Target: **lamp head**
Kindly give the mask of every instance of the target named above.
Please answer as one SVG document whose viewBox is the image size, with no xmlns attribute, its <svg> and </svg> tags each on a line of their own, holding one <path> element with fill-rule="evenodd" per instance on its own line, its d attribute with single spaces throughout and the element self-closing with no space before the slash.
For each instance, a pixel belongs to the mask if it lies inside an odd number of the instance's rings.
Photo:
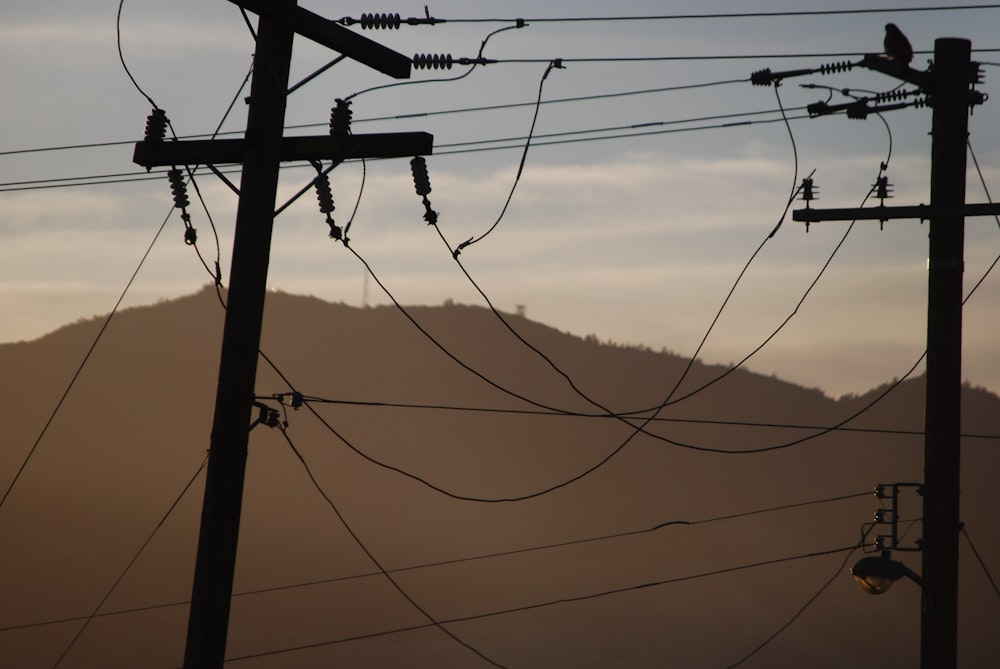
<svg viewBox="0 0 1000 669">
<path fill-rule="evenodd" d="M 877 595 L 888 591 L 894 583 L 905 575 L 920 584 L 919 578 L 907 567 L 903 563 L 891 559 L 889 551 L 884 551 L 879 557 L 869 556 L 858 561 L 851 569 L 851 574 L 864 592 Z"/>
</svg>

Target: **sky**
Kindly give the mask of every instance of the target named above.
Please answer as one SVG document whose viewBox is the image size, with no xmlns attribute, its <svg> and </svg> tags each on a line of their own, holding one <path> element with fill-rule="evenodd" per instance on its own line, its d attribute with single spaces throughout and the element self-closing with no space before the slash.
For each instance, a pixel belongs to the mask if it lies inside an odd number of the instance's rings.
<svg viewBox="0 0 1000 669">
<path fill-rule="evenodd" d="M 965 3 L 907 1 L 859 2 L 509 2 L 434 1 L 427 11 L 449 22 L 363 33 L 400 53 L 479 54 L 496 62 L 471 69 L 415 70 L 405 86 L 359 63 L 344 60 L 296 90 L 287 99 L 288 134 L 324 134 L 334 100 L 351 96 L 355 133 L 424 131 L 434 135 L 435 153 L 427 158 L 438 232 L 426 224 L 406 159 L 343 163 L 330 173 L 338 225 L 352 218 L 351 247 L 373 270 L 371 279 L 358 257 L 331 239 L 312 192 L 294 201 L 275 221 L 268 287 L 359 306 L 391 303 L 378 281 L 402 304 L 485 303 L 446 247 L 493 231 L 458 257 L 493 305 L 574 334 L 694 355 L 730 290 L 737 284 L 698 355 L 705 363 L 739 362 L 780 330 L 745 366 L 836 396 L 861 392 L 906 374 L 925 350 L 927 225 L 916 220 L 828 222 L 805 228 L 788 216 L 772 238 L 793 189 L 811 173 L 819 190 L 815 208 L 859 207 L 885 164 L 896 205 L 928 203 L 931 109 L 907 108 L 854 121 L 842 115 L 807 118 L 805 105 L 892 90 L 899 81 L 865 69 L 787 78 L 780 87 L 750 85 L 751 72 L 812 69 L 882 51 L 883 24 L 895 22 L 914 44 L 914 69 L 926 69 L 937 37 L 970 38 L 989 95 L 1000 72 L 996 30 L 1000 8 L 911 11 Z M 128 285 L 123 306 L 149 304 L 195 292 L 212 281 L 185 235 L 165 177 L 132 164 L 132 143 L 141 139 L 151 97 L 181 137 L 222 131 L 238 137 L 246 122 L 245 81 L 254 51 L 253 37 L 237 6 L 230 2 L 124 0 L 119 44 L 135 86 L 119 60 L 116 32 L 117 0 L 0 2 L 0 67 L 7 92 L 0 99 L 0 342 L 31 340 L 68 323 L 109 312 Z M 1000 273 L 994 271 L 975 291 L 965 308 L 964 377 L 1000 393 L 1000 362 L 993 343 L 1000 297 Z M 191 221 L 210 267 L 218 255 L 227 283 L 237 197 L 203 167 L 195 174 L 204 209 L 191 188 Z M 987 202 L 984 186 L 1000 192 L 1000 108 L 989 100 L 970 117 L 970 143 L 980 169 L 969 159 L 967 201 Z M 992 218 L 966 220 L 966 293 L 1000 254 L 1000 225 Z M 424 3 L 399 1 L 395 6 L 303 0 L 302 5 L 331 19 L 385 11 L 424 17 Z M 298 83 L 337 55 L 300 36 L 294 46 L 291 80 Z M 308 165 L 287 164 L 281 172 L 279 200 L 286 203 L 316 174 Z M 613 17 L 674 17 L 608 21 L 548 20 Z"/>
</svg>

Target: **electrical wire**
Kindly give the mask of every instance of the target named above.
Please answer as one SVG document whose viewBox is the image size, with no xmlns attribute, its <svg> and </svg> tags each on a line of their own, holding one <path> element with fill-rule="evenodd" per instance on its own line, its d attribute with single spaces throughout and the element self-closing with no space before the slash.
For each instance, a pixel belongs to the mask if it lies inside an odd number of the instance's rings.
<svg viewBox="0 0 1000 669">
<path fill-rule="evenodd" d="M 435 627 L 453 640 L 473 653 L 492 666 L 504 668 L 503 666 L 489 657 L 466 641 L 462 639 L 438 621 L 423 607 L 419 605 L 416 601 L 382 565 L 347 521 L 333 500 L 323 489 L 303 456 L 290 437 L 286 427 L 280 425 L 280 432 L 287 443 L 304 468 L 308 477 L 317 491 L 325 500 L 354 541 L 384 577 L 405 600 Z"/>
<path fill-rule="evenodd" d="M 333 399 L 313 396 L 304 397 L 304 400 L 316 404 L 328 404 L 346 406 L 482 413 L 556 417 L 565 418 L 611 419 L 616 417 L 605 413 L 591 413 L 562 410 L 520 409 L 415 403 Z M 908 436 L 923 436 L 925 431 L 887 428 L 839 427 L 799 423 L 762 422 L 715 419 L 701 419 L 657 416 L 653 422 L 707 425 L 733 427 L 773 428 L 803 430 L 820 430 L 831 429 L 838 432 L 863 433 Z M 1000 440 L 1000 435 L 969 433 L 959 435 L 964 439 Z M 257 396 L 257 400 L 280 400 L 288 394 L 286 392 L 268 396 Z M 615 414 L 619 416 L 632 416 L 630 412 Z"/>
<path fill-rule="evenodd" d="M 444 624 L 466 622 L 519 613 L 565 604 L 587 601 L 614 595 L 629 593 L 648 588 L 658 587 L 757 568 L 857 550 L 857 545 L 823 550 L 702 572 L 695 574 L 634 585 L 515 607 L 495 611 L 452 618 L 440 622 Z M 327 641 L 238 656 L 229 658 L 226 662 L 235 662 L 324 647 L 350 642 L 375 638 L 429 628 L 432 624 L 421 624 Z"/>
<path fill-rule="evenodd" d="M 150 95 L 141 87 L 129 68 L 126 62 L 122 46 L 121 21 L 123 8 L 126 0 L 119 0 L 119 3 L 116 18 L 116 43 L 119 59 L 124 71 L 135 88 L 149 103 L 154 109 L 158 109 L 158 107 Z"/>
<path fill-rule="evenodd" d="M 705 88 L 738 83 L 745 83 L 747 79 L 743 78 L 681 85 L 621 91 L 610 93 L 548 99 L 540 101 L 540 105 L 546 105 L 593 101 Z M 385 116 L 378 116 L 352 119 L 352 124 L 398 120 L 480 112 L 488 112 L 525 107 L 535 107 L 536 101 L 519 102 L 408 113 Z M 0 156 L 134 145 L 133 139 L 82 144 L 52 146 L 0 151 Z M 242 134 L 242 131 L 222 132 L 213 132 L 182 136 L 178 138 L 183 140 Z M 285 131 L 327 127 L 328 123 L 286 124 Z M 726 118 L 744 115 L 753 115 L 776 113 L 776 109 L 705 118 Z M 804 106 L 796 110 L 805 110 Z"/>
<path fill-rule="evenodd" d="M 98 332 L 41 430 L 5 491 L 0 501 L 0 510 L 2 508 L 56 418 L 110 324 L 124 300 L 126 295 L 152 251 L 154 246 L 165 228 L 173 212 L 173 207 L 160 225 L 110 312 L 105 319 Z"/>
<path fill-rule="evenodd" d="M 496 22 L 509 23 L 520 20 L 540 23 L 623 22 L 636 22 L 690 20 L 779 18 L 852 15 L 888 13 L 896 14 L 920 12 L 945 12 L 965 10 L 987 10 L 1000 8 L 1000 4 L 979 4 L 977 5 L 951 5 L 924 7 L 899 7 L 822 10 L 763 11 L 659 15 L 607 16 L 545 17 L 510 19 L 512 18 L 455 18 L 437 19 L 441 22 L 454 23 L 473 23 Z"/>
<path fill-rule="evenodd" d="M 703 125 L 684 128 L 675 128 L 655 130 L 644 130 L 594 137 L 580 137 L 542 141 L 549 137 L 563 137 L 593 133 L 609 132 L 620 128 L 611 128 L 540 134 L 536 134 L 532 143 L 534 147 L 567 145 L 599 141 L 632 139 L 634 138 L 770 124 L 783 121 L 779 118 Z M 0 182 L 0 192 L 10 192 L 51 189 L 84 186 L 109 185 L 157 180 L 165 174 L 167 170 L 154 170 L 150 172 L 144 171 L 6 182 Z M 523 150 L 524 136 L 440 144 L 435 147 L 434 156 L 458 155 L 506 150 Z M 686 120 L 644 123 L 637 127 L 649 127 L 681 124 L 691 122 Z M 808 115 L 790 116 L 789 120 L 808 120 Z M 218 171 L 223 174 L 239 173 L 239 168 Z M 484 146 L 500 142 L 517 142 L 513 144 L 498 146 Z M 289 165 L 281 169 L 302 169 L 304 165 Z M 345 159 L 344 164 L 354 161 Z"/>
<path fill-rule="evenodd" d="M 967 145 L 969 152 L 978 175 L 982 187 L 988 203 L 993 203 L 991 194 L 980 165 L 972 146 L 970 139 L 967 139 Z M 1000 229 L 1000 216 L 994 214 L 994 219 Z"/>
<path fill-rule="evenodd" d="M 830 578 L 822 584 L 818 591 L 807 600 L 793 615 L 787 622 L 780 626 L 777 630 L 749 652 L 733 664 L 728 665 L 726 669 L 734 669 L 744 663 L 766 647 L 796 621 L 826 590 L 834 581 L 842 576 L 843 571 L 851 557 L 858 549 L 863 547 L 872 528 L 869 528 L 862 536 L 857 545 L 847 553 Z"/>
<path fill-rule="evenodd" d="M 506 213 L 522 176 L 540 110 L 544 84 L 552 70 L 563 67 L 560 61 L 549 61 L 539 83 L 536 103 L 529 131 L 524 146 L 516 174 L 508 196 L 496 220 L 486 231 L 477 237 L 473 237 L 461 243 L 454 249 L 453 254 L 456 260 L 462 250 L 483 240 L 494 231 L 501 221 Z"/>
<path fill-rule="evenodd" d="M 965 525 L 963 523 L 961 531 L 974 555 L 991 585 L 998 598 L 1000 598 L 1000 588 L 998 586 L 985 562 L 976 548 L 971 538 L 968 533 Z"/>
<path fill-rule="evenodd" d="M 59 666 L 80 638 L 91 622 L 97 617 L 101 609 L 124 579 L 131 569 L 176 508 L 187 492 L 204 469 L 208 460 L 207 455 L 192 476 L 168 508 L 154 528 L 127 564 L 89 616 L 83 619 L 84 623 L 72 638 L 70 642 L 60 655 L 52 668 L 55 669 Z"/>
<path fill-rule="evenodd" d="M 548 493 L 576 482 L 601 468 L 619 454 L 639 433 L 646 433 L 675 445 L 691 447 L 695 450 L 714 450 L 678 442 L 647 432 L 646 428 L 659 413 L 677 390 L 697 356 L 697 351 L 689 360 L 688 366 L 665 401 L 650 416 L 643 418 L 638 426 L 612 412 L 579 389 L 570 376 L 556 365 L 549 356 L 526 340 L 509 323 L 495 307 L 487 295 L 473 278 L 458 257 L 461 247 L 453 249 L 434 220 L 434 226 L 443 242 L 467 279 L 482 297 L 494 315 L 515 338 L 546 362 L 555 372 L 561 376 L 580 397 L 609 415 L 617 417 L 632 429 L 629 435 L 614 449 L 592 466 L 561 483 L 539 492 L 539 495 Z M 709 328 L 710 333 L 747 268 L 767 241 L 777 230 L 777 226 L 758 248 L 744 268 Z M 795 151 L 795 167 L 796 177 L 793 181 L 793 191 L 781 219 L 783 219 L 797 193 L 797 182 L 798 159 Z M 784 112 L 779 95 L 778 99 L 779 107 Z M 794 146 L 794 138 L 789 127 L 789 132 Z M 708 336 L 707 332 L 702 341 L 702 346 Z"/>
<path fill-rule="evenodd" d="M 412 81 L 401 81 L 372 87 L 358 91 L 344 98 L 345 101 L 349 101 L 356 97 L 371 92 L 404 86 L 431 83 L 455 82 L 468 77 L 473 72 L 483 59 L 483 53 L 488 42 L 493 36 L 506 31 L 527 26 L 521 22 L 515 22 L 515 25 L 509 26 L 492 31 L 482 40 L 477 56 L 467 70 L 457 76 L 426 80 Z"/>
<path fill-rule="evenodd" d="M 640 529 L 505 550 L 417 564 L 386 570 L 393 574 L 524 554 L 650 534 L 669 527 L 709 524 L 818 505 L 822 505 L 872 496 L 871 490 L 791 503 L 747 511 L 730 513 L 711 517 L 689 520 L 676 519 L 658 522 L 654 525 Z M 241 597 L 311 587 L 352 580 L 381 576 L 381 570 L 363 573 L 237 592 L 232 596 Z M 157 609 L 189 605 L 191 600 L 186 600 L 100 613 L 94 617 L 104 617 L 130 614 Z M 1 627 L 0 632 L 10 631 L 85 620 L 86 616 Z"/>
</svg>

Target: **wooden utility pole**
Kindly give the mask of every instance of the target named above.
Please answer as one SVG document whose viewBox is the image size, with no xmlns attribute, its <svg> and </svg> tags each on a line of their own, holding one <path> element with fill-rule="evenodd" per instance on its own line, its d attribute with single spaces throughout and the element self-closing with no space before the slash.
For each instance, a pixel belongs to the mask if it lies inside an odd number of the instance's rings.
<svg viewBox="0 0 1000 669">
<path fill-rule="evenodd" d="M 878 56 L 866 56 L 863 65 L 920 86 L 932 107 L 930 205 L 817 210 L 809 208 L 793 212 L 793 218 L 807 223 L 834 220 L 917 218 L 929 220 L 928 296 L 923 494 L 921 649 L 920 669 L 955 669 L 957 664 L 958 552 L 960 528 L 960 456 L 962 369 L 962 325 L 965 216 L 1000 215 L 1000 205 L 991 203 L 965 204 L 969 112 L 972 105 L 984 103 L 985 97 L 972 88 L 978 81 L 978 66 L 971 62 L 971 42 L 965 39 L 941 38 L 935 41 L 934 66 L 927 72 L 918 72 Z M 887 108 L 867 108 L 866 100 L 834 107 L 824 103 L 809 108 L 815 115 L 844 109 L 858 118 Z"/>
<path fill-rule="evenodd" d="M 184 669 L 205 669 L 222 666 L 226 645 L 241 510 L 248 441 L 267 278 L 291 54 L 294 33 L 286 24 L 261 16 L 258 26 L 254 74 L 251 86 L 242 173 L 216 399 L 184 661 Z M 273 0 L 274 4 L 294 6 L 296 0 Z"/>
<path fill-rule="evenodd" d="M 932 216 L 929 225 L 929 256 L 924 469 L 923 494 L 923 590 L 921 624 L 921 669 L 955 669 L 957 660 L 958 549 L 960 528 L 960 470 L 962 323 L 964 251 L 964 215 L 958 214 Z M 946 38 L 935 41 L 932 101 L 931 207 L 960 207 L 965 204 L 968 121 L 970 104 L 971 44 L 968 40 Z"/>
<path fill-rule="evenodd" d="M 345 28 L 297 6 L 297 0 L 229 0 L 260 15 L 245 137 L 235 140 L 164 142 L 148 138 L 136 145 L 133 161 L 148 168 L 159 165 L 243 163 L 216 400 L 184 662 L 184 669 L 221 669 L 225 655 L 249 437 L 280 161 L 297 160 L 329 160 L 336 164 L 351 157 L 403 157 L 430 154 L 434 138 L 425 133 L 401 133 L 283 138 L 283 130 L 293 38 L 298 33 L 398 79 L 409 77 L 412 61 Z"/>
</svg>

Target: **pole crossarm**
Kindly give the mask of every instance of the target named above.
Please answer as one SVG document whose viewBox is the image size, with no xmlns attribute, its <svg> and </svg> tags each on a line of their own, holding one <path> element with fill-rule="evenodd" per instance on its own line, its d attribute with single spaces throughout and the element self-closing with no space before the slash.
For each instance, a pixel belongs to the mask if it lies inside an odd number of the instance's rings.
<svg viewBox="0 0 1000 669">
<path fill-rule="evenodd" d="M 432 154 L 433 148 L 433 136 L 425 132 L 406 132 L 402 133 L 381 133 L 338 136 L 318 136 L 284 137 L 281 141 L 279 157 L 282 162 L 327 160 L 337 157 L 344 159 L 357 158 L 398 158 Z M 142 141 L 135 144 L 133 162 L 147 168 L 176 165 L 243 163 L 247 152 L 247 143 L 245 139 L 227 139 L 170 141 Z"/>
<path fill-rule="evenodd" d="M 895 219 L 911 219 L 928 220 L 939 217 L 961 217 L 1000 216 L 1000 203 L 977 203 L 950 206 L 944 205 L 884 206 L 861 208 L 834 208 L 824 209 L 806 208 L 793 211 L 793 221 L 809 223 L 832 221 L 875 220 L 884 221 Z"/>
<path fill-rule="evenodd" d="M 396 79 L 405 79 L 410 77 L 411 69 L 411 59 L 365 37 L 361 36 L 337 23 L 296 5 L 289 6 L 285 4 L 275 3 L 271 0 L 228 0 L 240 7 L 272 20 L 282 23 L 296 33 Z"/>
<path fill-rule="evenodd" d="M 922 100 L 882 105 L 869 106 L 870 99 L 863 98 L 848 103 L 832 104 L 822 101 L 807 105 L 807 113 L 812 118 L 819 116 L 833 114 L 845 110 L 848 118 L 858 120 L 863 120 L 870 114 L 875 114 L 925 104 Z"/>
<path fill-rule="evenodd" d="M 897 60 L 891 60 L 883 56 L 875 54 L 866 54 L 861 61 L 861 66 L 882 73 L 918 86 L 926 92 L 930 92 L 932 77 L 929 71 L 914 70 L 907 64 Z"/>
</svg>

